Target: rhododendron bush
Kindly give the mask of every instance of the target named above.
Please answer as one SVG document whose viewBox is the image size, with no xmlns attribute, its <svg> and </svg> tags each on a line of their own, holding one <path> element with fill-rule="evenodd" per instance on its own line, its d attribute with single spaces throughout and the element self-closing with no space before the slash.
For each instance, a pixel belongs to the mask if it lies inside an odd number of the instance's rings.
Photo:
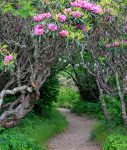
<svg viewBox="0 0 127 150">
<path fill-rule="evenodd" d="M 34 16 L 33 19 L 35 23 L 34 32 L 35 35 L 40 35 L 51 34 L 50 30 L 51 31 L 55 31 L 57 32 L 52 32 L 53 35 L 62 36 L 67 38 L 65 39 L 69 39 L 78 41 L 85 38 L 84 34 L 92 28 L 92 25 L 90 25 L 92 15 L 102 15 L 104 12 L 100 5 L 86 1 L 82 0 L 77 0 L 73 2 L 69 1 L 61 1 L 59 2 L 60 4 L 56 6 L 60 9 L 56 10 L 50 9 L 45 12 L 39 13 Z M 46 2 L 47 6 L 51 6 L 55 5 L 55 1 L 48 1 Z"/>
<path fill-rule="evenodd" d="M 1 65 L 1 69 L 0 67 L 1 71 L 6 71 L 4 72 L 11 71 L 13 72 L 14 64 L 16 56 L 16 54 L 12 52 L 11 54 L 10 52 L 7 48 L 7 45 L 0 45 L 1 61 L 2 59 Z"/>
<path fill-rule="evenodd" d="M 85 42 L 81 47 L 79 51 L 79 53 L 75 52 L 75 56 L 72 56 L 71 61 L 69 60 L 72 70 L 77 73 L 75 76 L 75 81 L 80 80 L 78 79 L 76 80 L 76 76 L 80 78 L 80 73 L 76 72 L 77 68 L 81 69 L 81 68 L 85 71 L 86 71 L 96 79 L 96 81 L 99 91 L 99 95 L 102 106 L 103 111 L 107 120 L 116 120 L 116 118 L 112 118 L 115 116 L 112 116 L 111 111 L 108 111 L 107 103 L 108 103 L 104 98 L 105 94 L 107 94 L 111 97 L 115 97 L 115 98 L 120 100 L 121 114 L 122 121 L 123 121 L 126 126 L 127 124 L 126 101 L 127 77 L 126 73 L 127 53 L 126 54 L 127 46 L 126 40 L 127 38 L 127 33 L 126 28 L 127 22 L 126 18 L 127 8 L 124 2 L 120 3 L 110 3 L 110 1 L 107 1 L 106 5 L 102 4 L 104 13 L 103 13 L 102 17 L 97 18 L 97 15 L 95 20 L 94 16 L 92 22 L 93 23 L 94 23 L 91 28 L 88 32 L 87 31 L 88 35 Z M 82 81 L 77 81 L 82 83 L 77 83 L 79 84 L 83 84 Z M 73 73 L 72 76 L 74 77 Z M 80 25 L 77 26 L 80 27 Z"/>
<path fill-rule="evenodd" d="M 116 35 L 110 39 L 110 32 L 107 32 L 107 35 L 103 36 L 106 26 L 106 30 L 111 24 L 113 25 L 116 23 L 112 21 L 119 14 L 125 13 L 122 8 L 122 10 L 119 4 L 116 8 L 116 3 L 109 0 L 104 0 L 99 3 L 94 3 L 90 1 L 84 0 L 77 0 L 73 1 L 63 0 L 55 0 L 33 1 L 35 2 L 22 0 L 23 1 L 11 1 L 13 2 L 0 3 L 1 8 L 0 21 L 0 39 L 1 47 L 0 45 L 1 57 L 1 69 L 2 75 L 8 71 L 10 79 L 3 88 L 0 94 L 0 105 L 1 111 L 0 122 L 1 126 L 8 127 L 12 127 L 16 125 L 19 121 L 22 118 L 29 112 L 31 111 L 35 103 L 40 97 L 40 93 L 39 91 L 50 74 L 50 69 L 53 63 L 57 61 L 59 56 L 76 50 L 76 49 L 81 50 L 81 54 L 85 54 L 85 48 L 94 50 L 96 51 L 89 51 L 96 56 L 97 51 L 97 45 L 102 46 L 109 48 L 111 43 L 116 47 L 120 45 L 117 43 L 113 43 L 117 40 Z M 4 97 L 8 95 L 16 95 L 17 99 L 6 104 L 4 101 Z M 123 26 L 123 22 L 121 21 L 118 27 L 118 29 Z M 125 39 L 121 39 L 124 43 L 125 43 Z M 122 20 L 126 19 L 123 16 Z M 112 31 L 114 29 L 111 27 Z M 119 36 L 120 38 L 123 36 Z"/>
</svg>

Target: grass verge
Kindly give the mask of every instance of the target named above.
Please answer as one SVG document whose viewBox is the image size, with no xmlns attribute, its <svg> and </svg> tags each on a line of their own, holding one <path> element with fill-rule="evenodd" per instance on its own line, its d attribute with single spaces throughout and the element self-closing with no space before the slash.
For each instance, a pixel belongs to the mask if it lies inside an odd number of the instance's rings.
<svg viewBox="0 0 127 150">
<path fill-rule="evenodd" d="M 32 114 L 23 119 L 20 124 L 16 127 L 11 129 L 1 129 L 0 142 L 0 144 L 9 145 L 3 148 L 0 146 L 0 149 L 3 150 L 9 150 L 13 149 L 14 150 L 18 149 L 23 150 L 35 150 L 33 149 L 40 150 L 46 150 L 46 143 L 48 140 L 49 139 L 56 134 L 63 131 L 67 125 L 67 122 L 64 116 L 57 111 L 56 110 L 52 110 L 48 116 L 49 117 L 39 117 Z M 28 140 L 30 142 L 24 143 L 23 145 L 19 143 L 27 142 L 26 141 Z M 36 148 L 36 145 L 38 145 L 38 148 Z M 32 144 L 34 143 L 35 145 L 33 146 Z M 2 141 L 5 141 L 3 144 Z M 31 144 L 31 148 L 29 145 Z M 25 139 L 26 137 L 26 140 L 22 140 Z M 11 142 L 10 140 L 11 138 Z M 29 144 L 27 143 L 31 143 Z"/>
<path fill-rule="evenodd" d="M 114 123 L 109 123 L 103 120 L 103 121 L 98 122 L 93 129 L 91 136 L 91 140 L 95 141 L 96 142 L 100 145 L 102 146 L 102 150 L 127 150 L 127 130 L 123 125 L 119 125 L 119 126 Z"/>
</svg>

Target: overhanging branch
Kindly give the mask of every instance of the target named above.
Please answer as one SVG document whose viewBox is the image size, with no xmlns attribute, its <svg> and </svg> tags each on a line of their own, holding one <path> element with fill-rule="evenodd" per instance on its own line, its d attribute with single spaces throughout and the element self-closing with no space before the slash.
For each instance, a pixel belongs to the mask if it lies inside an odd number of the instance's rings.
<svg viewBox="0 0 127 150">
<path fill-rule="evenodd" d="M 28 91 L 30 94 L 32 92 L 32 88 L 26 85 L 23 86 L 14 88 L 13 90 L 2 90 L 0 94 L 0 108 L 3 102 L 3 99 L 5 95 L 13 95 L 17 93 L 18 92 L 20 92 L 24 90 Z"/>
</svg>

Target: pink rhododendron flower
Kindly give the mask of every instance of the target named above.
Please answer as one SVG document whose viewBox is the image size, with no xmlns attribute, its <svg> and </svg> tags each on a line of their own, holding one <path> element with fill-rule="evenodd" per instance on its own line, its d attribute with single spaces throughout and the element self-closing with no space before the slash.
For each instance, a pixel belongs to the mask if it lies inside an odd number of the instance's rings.
<svg viewBox="0 0 127 150">
<path fill-rule="evenodd" d="M 115 42 L 111 45 L 114 47 L 119 47 L 120 45 L 120 43 L 119 42 Z"/>
<path fill-rule="evenodd" d="M 48 13 L 38 14 L 34 16 L 34 21 L 37 22 L 43 21 L 45 18 L 51 18 L 52 16 L 50 12 L 46 12 Z"/>
<path fill-rule="evenodd" d="M 103 11 L 100 5 L 97 5 L 93 4 L 93 7 L 91 9 L 92 12 L 99 14 L 101 14 Z"/>
<path fill-rule="evenodd" d="M 42 35 L 44 32 L 43 24 L 42 26 L 41 24 L 34 27 L 34 34 L 37 35 Z"/>
<path fill-rule="evenodd" d="M 81 16 L 81 12 L 77 11 L 76 11 L 72 13 L 72 16 L 76 18 L 82 17 Z"/>
<path fill-rule="evenodd" d="M 67 37 L 69 33 L 67 32 L 69 31 L 63 30 L 59 32 L 60 35 L 64 37 Z"/>
<path fill-rule="evenodd" d="M 34 16 L 34 21 L 37 22 L 43 21 L 45 17 L 45 14 L 36 14 L 38 15 Z"/>
<path fill-rule="evenodd" d="M 82 7 L 83 2 L 82 4 L 83 1 L 79 0 L 78 0 L 74 1 L 76 2 L 70 2 L 70 5 L 73 7 Z"/>
<path fill-rule="evenodd" d="M 106 48 L 110 48 L 112 46 L 110 44 L 106 44 Z"/>
<path fill-rule="evenodd" d="M 51 23 L 50 22 L 47 26 L 49 30 L 54 31 L 58 30 L 58 26 L 55 24 Z"/>
<path fill-rule="evenodd" d="M 66 16 L 61 14 L 58 15 L 58 20 L 61 22 L 65 22 L 66 20 Z"/>
<path fill-rule="evenodd" d="M 9 61 L 12 61 L 13 59 L 13 55 L 11 54 L 10 53 L 8 57 Z"/>
<path fill-rule="evenodd" d="M 121 43 L 127 44 L 127 40 L 122 40 Z"/>
<path fill-rule="evenodd" d="M 65 14 L 66 13 L 68 13 L 72 12 L 72 9 L 71 8 L 68 8 L 64 9 Z"/>
<path fill-rule="evenodd" d="M 51 18 L 52 16 L 50 12 L 46 13 L 45 14 L 45 18 Z"/>
<path fill-rule="evenodd" d="M 73 7 L 77 7 L 77 3 L 75 2 L 70 2 L 70 5 Z"/>
<path fill-rule="evenodd" d="M 92 10 L 93 8 L 93 4 L 88 2 L 85 2 L 83 6 L 84 9 L 88 10 Z"/>
<path fill-rule="evenodd" d="M 70 2 L 70 5 L 73 7 L 79 7 L 93 12 L 99 14 L 101 14 L 103 11 L 100 5 L 95 4 L 87 1 L 85 0 L 77 0 L 73 2 Z"/>
<path fill-rule="evenodd" d="M 6 55 L 4 58 L 4 64 L 7 64 L 8 62 L 13 60 L 14 58 L 12 54 L 8 54 L 10 55 Z"/>
</svg>

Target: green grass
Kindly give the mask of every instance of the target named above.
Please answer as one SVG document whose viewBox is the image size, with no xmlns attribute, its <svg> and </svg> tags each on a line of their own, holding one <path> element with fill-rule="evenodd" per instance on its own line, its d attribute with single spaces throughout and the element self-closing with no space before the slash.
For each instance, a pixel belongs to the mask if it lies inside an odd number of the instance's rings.
<svg viewBox="0 0 127 150">
<path fill-rule="evenodd" d="M 34 115 L 30 115 L 21 121 L 21 122 L 17 127 L 10 129 L 5 130 L 4 132 L 7 134 L 12 132 L 15 133 L 22 133 L 27 139 L 31 139 L 40 146 L 41 146 L 42 150 L 46 149 L 46 143 L 48 139 L 49 139 L 56 134 L 63 131 L 67 125 L 67 122 L 64 116 L 57 111 L 56 110 L 52 110 L 52 112 L 47 116 L 49 117 L 39 117 Z"/>
<path fill-rule="evenodd" d="M 95 141 L 96 142 L 102 146 L 103 148 L 106 142 L 107 145 L 109 141 L 109 139 L 111 139 L 112 138 L 112 141 L 116 139 L 113 139 L 114 138 L 118 136 L 120 137 L 121 135 L 121 138 L 127 136 L 127 129 L 122 125 L 117 126 L 116 124 L 112 122 L 110 123 L 107 122 L 103 120 L 103 121 L 98 122 L 94 127 L 92 132 L 91 135 L 91 140 Z M 117 149 L 110 149 L 113 150 L 117 150 Z M 119 148 L 118 150 L 121 150 Z"/>
</svg>

